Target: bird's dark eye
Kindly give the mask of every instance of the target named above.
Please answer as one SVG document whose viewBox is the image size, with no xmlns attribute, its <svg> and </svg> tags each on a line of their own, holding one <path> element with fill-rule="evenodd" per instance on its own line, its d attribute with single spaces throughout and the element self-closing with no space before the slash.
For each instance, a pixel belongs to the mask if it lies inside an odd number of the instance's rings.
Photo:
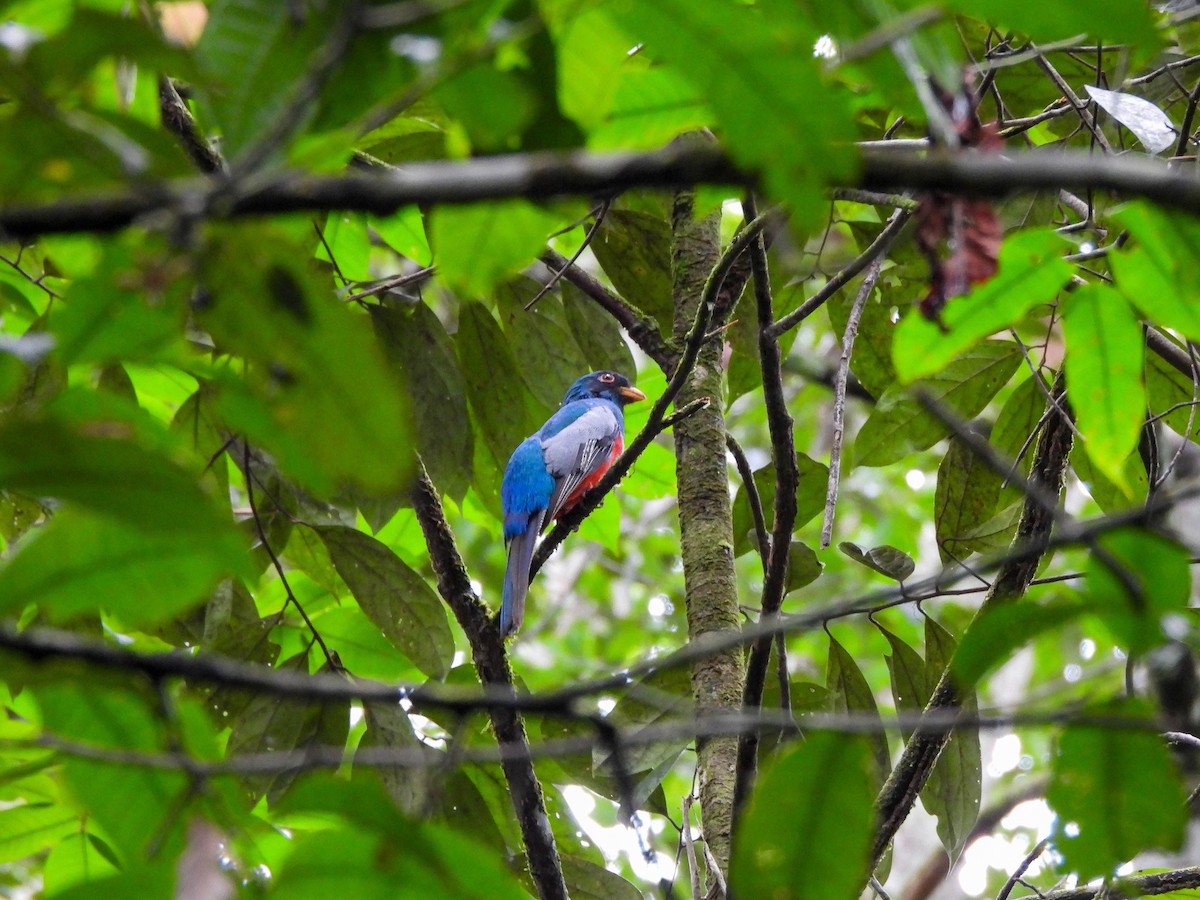
<svg viewBox="0 0 1200 900">
<path fill-rule="evenodd" d="M 599 376 L 599 380 L 604 383 L 613 383 L 615 380 L 615 376 L 610 373 L 604 373 Z"/>
</svg>

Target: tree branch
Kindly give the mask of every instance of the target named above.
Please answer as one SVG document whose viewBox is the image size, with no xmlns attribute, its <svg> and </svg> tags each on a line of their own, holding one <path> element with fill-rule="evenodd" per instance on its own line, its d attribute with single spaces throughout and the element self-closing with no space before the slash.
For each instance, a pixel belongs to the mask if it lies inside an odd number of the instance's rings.
<svg viewBox="0 0 1200 900">
<path fill-rule="evenodd" d="M 442 509 L 440 497 L 426 474 L 422 463 L 411 495 L 412 502 L 429 550 L 440 593 L 457 618 L 471 645 L 474 665 L 481 683 L 515 697 L 512 674 L 499 631 L 492 625 L 486 606 L 475 593 Z M 492 707 L 490 712 L 492 728 L 501 747 L 515 748 L 517 752 L 503 761 L 502 765 L 523 837 L 531 876 L 541 897 L 567 900 L 568 895 L 557 847 L 546 809 L 542 789 L 534 770 L 524 723 L 516 708 Z"/>
<path fill-rule="evenodd" d="M 238 218 L 292 212 L 361 211 L 385 216 L 412 204 L 458 204 L 518 197 L 538 200 L 567 195 L 605 195 L 637 187 L 669 188 L 697 184 L 752 185 L 754 177 L 735 166 L 717 146 L 674 145 L 647 153 L 533 153 L 451 161 L 413 163 L 391 170 L 323 176 L 289 172 L 258 175 L 230 192 L 225 182 L 202 178 L 171 180 L 67 198 L 44 204 L 7 204 L 0 207 L 0 232 L 24 238 L 53 233 L 116 231 L 133 225 L 155 212 L 207 210 L 213 218 Z M 1082 151 L 1033 151 L 1006 157 L 992 154 L 942 153 L 863 149 L 856 187 L 874 191 L 927 190 L 989 196 L 1044 190 L 1108 190 L 1128 197 L 1142 197 L 1168 208 L 1200 214 L 1200 182 L 1185 171 L 1145 155 L 1091 155 Z M 776 326 L 780 332 L 793 325 L 781 320 Z"/>
<path fill-rule="evenodd" d="M 799 473 L 796 461 L 792 418 L 788 410 L 783 388 L 782 357 L 777 337 L 771 332 L 775 323 L 765 244 L 761 234 L 752 241 L 749 249 L 757 313 L 759 340 L 758 344 L 765 406 L 776 476 L 772 531 L 767 547 L 759 622 L 775 617 L 781 608 L 786 586 L 791 538 L 797 514 L 797 496 Z M 742 696 L 743 709 L 756 712 L 761 705 L 773 642 L 769 636 L 753 642 L 748 658 Z M 735 821 L 748 799 L 757 773 L 758 734 L 743 736 L 738 744 L 733 802 Z M 747 196 L 742 203 L 747 219 L 758 219 L 754 196 Z M 781 652 L 777 661 L 782 673 L 786 671 L 786 660 Z"/>
<path fill-rule="evenodd" d="M 1027 493 L 1013 548 L 1025 551 L 1019 559 L 1015 553 L 1000 568 L 976 616 L 993 607 L 1021 596 L 1030 585 L 1039 563 L 1050 544 L 1051 529 L 1055 521 L 1054 508 L 1047 508 L 1047 497 L 1057 499 L 1062 490 L 1072 437 L 1069 419 L 1061 409 L 1065 384 L 1061 372 L 1055 384 L 1050 407 L 1053 411 L 1040 434 L 1029 479 L 1033 488 Z M 910 738 L 899 761 L 887 780 L 876 802 L 878 826 L 872 851 L 872 868 L 877 865 L 902 822 L 907 818 L 948 739 L 947 734 L 931 734 L 919 731 Z M 958 711 L 963 692 L 972 686 L 956 684 L 947 669 L 942 675 L 926 707 L 925 714 L 950 710 Z"/>
<path fill-rule="evenodd" d="M 1117 900 L 1124 898 L 1158 895 L 1200 886 L 1200 865 L 1171 871 L 1117 879 L 1116 883 L 1047 892 L 1041 895 L 1042 900 Z"/>
</svg>

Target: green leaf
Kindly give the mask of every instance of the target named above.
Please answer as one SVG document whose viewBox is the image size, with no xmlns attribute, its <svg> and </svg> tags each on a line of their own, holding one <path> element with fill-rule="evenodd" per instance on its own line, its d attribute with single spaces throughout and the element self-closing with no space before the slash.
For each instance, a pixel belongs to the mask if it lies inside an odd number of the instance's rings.
<svg viewBox="0 0 1200 900">
<path fill-rule="evenodd" d="M 1179 435 L 1187 436 L 1194 441 L 1200 436 L 1200 409 L 1191 405 L 1193 401 L 1194 387 L 1192 379 L 1179 371 L 1156 353 L 1146 353 L 1144 373 L 1149 405 L 1149 412 L 1157 416 L 1163 416 L 1162 420 Z"/>
<path fill-rule="evenodd" d="M 938 819 L 937 833 L 952 861 L 957 859 L 979 815 L 982 789 L 982 767 L 979 728 L 962 727 L 954 730 L 938 758 L 929 778 L 920 795 L 923 806 Z M 927 668 L 927 683 L 931 696 L 942 673 L 948 669 L 955 654 L 956 644 L 951 635 L 927 614 L 925 622 Z M 968 718 L 979 713 L 976 692 L 968 688 L 962 691 L 961 707 Z"/>
<path fill-rule="evenodd" d="M 579 900 L 641 900 L 645 896 L 640 889 L 619 875 L 588 860 L 564 854 L 561 858 L 563 874 L 572 898 Z"/>
<path fill-rule="evenodd" d="M 1021 459 L 1021 470 L 1027 474 L 1032 460 L 1032 444 L 1029 440 L 1045 411 L 1047 404 L 1045 389 L 1031 376 L 1018 384 L 1000 410 L 988 441 L 1007 459 L 1017 461 L 1019 454 Z"/>
<path fill-rule="evenodd" d="M 1200 240 L 1200 229 L 1191 217 L 1158 209 L 1146 203 L 1133 203 L 1119 210 L 1118 219 L 1138 240 L 1138 246 L 1129 251 L 1113 254 L 1110 263 L 1120 292 L 1150 321 L 1175 329 L 1191 340 L 1200 340 L 1200 315 L 1189 300 L 1191 293 L 1200 283 L 1197 274 L 1200 256 L 1196 241 Z"/>
<path fill-rule="evenodd" d="M 863 305 L 850 361 L 850 370 L 874 397 L 881 397 L 885 391 L 897 384 L 897 378 L 892 359 L 892 346 L 896 327 L 892 320 L 894 303 L 888 299 L 889 294 L 877 288 Z M 839 343 L 844 335 L 857 295 L 857 291 L 843 290 L 835 293 L 826 304 L 830 322 Z"/>
<path fill-rule="evenodd" d="M 1006 603 L 988 608 L 968 628 L 953 659 L 953 671 L 958 684 L 973 686 L 979 684 L 985 675 L 1007 662 L 1015 651 L 1025 646 L 1042 634 L 1074 620 L 1089 611 L 1085 605 L 1075 601 L 1056 601 L 1042 605 L 1023 601 L 1019 603 Z"/>
<path fill-rule="evenodd" d="M 909 555 L 898 549 L 889 545 L 883 545 L 865 550 L 852 542 L 840 542 L 837 548 L 844 554 L 867 568 L 900 582 L 908 578 L 915 570 L 915 563 Z"/>
<path fill-rule="evenodd" d="M 1163 617 L 1172 613 L 1180 614 L 1187 606 L 1191 588 L 1191 576 L 1187 552 L 1178 544 L 1158 534 L 1131 528 L 1124 528 L 1103 534 L 1087 559 L 1086 582 L 1089 600 L 1118 642 L 1132 653 L 1140 655 L 1165 640 L 1163 633 Z"/>
<path fill-rule="evenodd" d="M 897 712 L 918 715 L 927 705 L 931 691 L 925 661 L 917 651 L 877 622 L 876 626 L 890 644 L 891 654 L 885 657 L 889 672 L 892 693 Z M 907 742 L 914 728 L 910 723 L 901 727 L 901 732 Z"/>
<path fill-rule="evenodd" d="M 1069 382 L 1069 398 L 1088 453 L 1098 469 L 1119 487 L 1128 488 L 1124 471 L 1125 461 L 1136 446 L 1146 407 L 1146 398 L 1142 378 L 1144 347 L 1141 327 L 1135 314 L 1121 294 L 1105 283 L 1088 284 L 1073 293 L 1064 302 L 1062 311 L 1063 329 L 1068 349 L 1065 364 Z"/>
<path fill-rule="evenodd" d="M 441 680 L 448 673 L 454 652 L 454 644 L 445 609 L 436 593 L 385 544 L 355 529 L 343 526 L 321 526 L 316 529 L 328 549 L 335 568 L 350 589 L 361 609 L 397 649 L 429 676 Z"/>
<path fill-rule="evenodd" d="M 436 764 L 438 754 L 418 739 L 408 715 L 398 703 L 371 702 L 363 705 L 367 729 L 358 745 L 359 750 L 367 748 L 393 748 L 415 754 L 428 753 L 431 766 Z M 432 785 L 429 776 L 431 770 L 419 766 L 403 767 L 381 766 L 375 768 L 386 790 L 398 807 L 409 816 L 420 817 L 428 808 Z"/>
<path fill-rule="evenodd" d="M 966 532 L 991 516 L 1000 497 L 1001 477 L 979 455 L 974 452 L 959 437 L 955 436 L 950 439 L 947 451 L 939 465 L 934 502 L 935 531 L 941 560 L 944 565 L 955 556 L 954 545 Z"/>
<path fill-rule="evenodd" d="M 801 541 L 791 541 L 789 545 L 787 578 L 785 592 L 789 593 L 802 588 L 816 580 L 822 573 L 823 565 L 814 551 Z"/>
<path fill-rule="evenodd" d="M 282 698 L 263 693 L 255 693 L 232 723 L 227 749 L 229 756 L 301 749 L 311 746 L 340 746 L 345 743 L 350 723 L 350 704 L 348 700 L 315 702 L 300 698 Z M 247 776 L 245 780 L 254 798 L 266 795 L 269 804 L 276 804 L 304 769 L 298 768 L 262 775 Z M 308 674 L 308 649 L 278 664 L 279 670 Z"/>
<path fill-rule="evenodd" d="M 981 343 L 965 353 L 935 376 L 917 382 L 910 388 L 894 386 L 884 392 L 875 408 L 859 431 L 854 444 L 855 465 L 874 467 L 888 465 L 901 459 L 910 452 L 926 449 L 948 434 L 949 429 L 923 408 L 912 393 L 919 388 L 960 417 L 969 418 L 979 413 L 1022 363 L 1020 351 L 1016 343 L 990 340 Z"/>
<path fill-rule="evenodd" d="M 1096 468 L 1084 445 L 1076 443 L 1071 447 L 1070 460 L 1072 468 L 1087 491 L 1103 512 L 1110 513 L 1139 506 L 1145 502 L 1148 491 L 1148 474 L 1139 454 L 1133 453 L 1125 459 L 1123 467 L 1126 488 L 1122 489 Z"/>
<path fill-rule="evenodd" d="M 572 284 L 562 281 L 560 285 L 566 325 L 585 356 L 591 370 L 612 370 L 632 377 L 636 370 L 634 359 L 619 327 L 613 318 Z"/>
<path fill-rule="evenodd" d="M 56 843 L 80 827 L 78 816 L 74 811 L 52 803 L 25 803 L 0 810 L 0 863 L 9 863 L 24 859 Z"/>
<path fill-rule="evenodd" d="M 675 719 L 690 712 L 692 707 L 691 676 L 685 668 L 673 668 L 654 672 L 630 686 L 605 719 L 624 734 L 632 737 L 644 728 Z M 660 742 L 653 744 L 629 744 L 624 749 L 625 763 L 630 773 L 647 771 L 655 768 L 666 758 L 674 759 L 689 740 L 685 739 Z M 611 748 L 600 745 L 593 750 L 593 769 L 596 774 L 614 775 Z"/>
<path fill-rule="evenodd" d="M 740 896 L 770 898 L 777 900 L 833 900 L 857 898 L 864 882 L 872 833 L 874 793 L 872 787 L 870 749 L 862 738 L 816 731 L 787 755 L 777 761 L 764 774 L 738 832 L 730 873 L 730 888 Z"/>
<path fill-rule="evenodd" d="M 336 22 L 337 9 L 312 7 L 297 15 L 285 5 L 269 0 L 223 0 L 212 5 L 195 56 L 207 77 L 202 97 L 205 109 L 219 127 L 223 154 L 232 161 L 283 111 Z"/>
<path fill-rule="evenodd" d="M 501 71 L 490 59 L 462 68 L 437 86 L 430 96 L 444 108 L 450 116 L 461 122 L 474 149 L 483 152 L 495 152 L 511 149 L 515 138 L 523 132 L 535 113 L 537 102 L 530 88 L 515 71 Z"/>
<path fill-rule="evenodd" d="M 227 574 L 246 573 L 248 559 L 235 532 L 231 530 L 223 534 L 164 530 L 149 532 L 76 508 L 65 508 L 21 545 L 19 552 L 0 569 L 0 609 L 14 614 L 31 602 L 54 621 L 64 622 L 81 613 L 105 610 L 126 627 L 142 627 L 162 622 L 197 604 Z"/>
<path fill-rule="evenodd" d="M 225 540 L 233 535 L 226 508 L 223 516 L 200 488 L 194 476 L 163 454 L 124 438 L 129 426 L 122 422 L 98 420 L 80 423 L 75 429 L 61 422 L 13 420 L 0 428 L 0 486 L 26 494 L 63 499 L 110 516 L 136 528 L 158 534 L 191 534 L 199 540 Z"/>
<path fill-rule="evenodd" d="M 1149 711 L 1136 703 L 1113 703 L 1091 709 L 1092 715 L 1129 721 L 1131 728 L 1096 725 L 1071 725 L 1064 729 L 1053 764 L 1046 798 L 1057 814 L 1054 829 L 1055 849 L 1062 855 L 1066 868 L 1078 874 L 1082 880 L 1111 876 L 1116 868 L 1145 849 L 1177 850 L 1182 844 L 1187 819 L 1185 791 L 1169 751 L 1156 730 L 1136 730 L 1138 723 L 1150 724 Z"/>
<path fill-rule="evenodd" d="M 57 896 L 66 888 L 76 885 L 92 885 L 118 871 L 110 859 L 111 849 L 107 854 L 97 849 L 98 838 L 89 833 L 74 833 L 59 842 L 52 848 L 44 863 L 43 874 L 46 896 Z"/>
<path fill-rule="evenodd" d="M 791 204 L 794 220 L 802 227 L 816 222 L 827 210 L 819 188 L 826 181 L 850 176 L 854 157 L 843 150 L 854 137 L 842 95 L 824 88 L 812 49 L 820 34 L 797 7 L 783 2 L 770 2 L 753 7 L 730 3 L 690 3 L 683 0 L 662 0 L 658 2 L 609 7 L 617 21 L 626 29 L 633 43 L 645 43 L 648 56 L 667 63 L 687 77 L 700 91 L 719 119 L 723 143 L 735 160 L 746 167 L 763 170 L 766 192 Z"/>
<path fill-rule="evenodd" d="M 610 209 L 595 234 L 590 248 L 616 290 L 622 297 L 656 320 L 664 334 L 672 334 L 674 317 L 671 275 L 671 233 L 669 224 L 661 218 L 646 212 L 628 209 Z"/>
<path fill-rule="evenodd" d="M 82 808 L 102 827 L 128 865 L 140 860 L 150 840 L 166 840 L 167 846 L 178 846 L 179 835 L 161 832 L 171 824 L 166 820 L 167 810 L 188 787 L 185 773 L 66 756 L 63 764 L 66 783 Z M 129 691 L 110 688 L 91 681 L 64 681 L 36 687 L 36 696 L 47 730 L 59 737 L 121 752 L 162 752 L 162 725 L 145 700 Z"/>
<path fill-rule="evenodd" d="M 525 305 L 540 291 L 540 285 L 528 278 L 517 278 L 498 287 L 496 294 L 500 321 L 512 347 L 517 348 L 520 374 L 528 390 L 546 407 L 557 410 L 566 390 L 575 379 L 589 371 L 589 364 L 570 332 L 560 298 L 551 294 L 541 298 L 533 308 L 526 310 Z M 633 379 L 636 373 L 629 371 L 624 374 Z"/>
<path fill-rule="evenodd" d="M 460 307 L 458 331 L 455 338 L 459 361 L 473 416 L 484 442 L 498 465 L 503 466 L 516 446 L 539 427 L 517 362 L 508 340 L 493 316 L 481 303 L 467 302 Z"/>
<path fill-rule="evenodd" d="M 1037 229 L 1018 233 L 1005 241 L 1000 252 L 998 273 L 995 277 L 948 304 L 941 314 L 944 330 L 914 309 L 896 326 L 893 344 L 895 369 L 902 382 L 907 383 L 937 372 L 980 340 L 1018 322 L 1036 306 L 1053 302 L 1059 290 L 1071 276 L 1072 267 L 1060 256 L 1066 246 L 1061 236 L 1050 229 Z"/>
<path fill-rule="evenodd" d="M 1119 0 L 1102 0 L 1088 7 L 1086 16 L 1080 17 L 1069 7 L 1027 0 L 1012 2 L 1005 0 L 956 0 L 948 6 L 963 14 L 1019 30 L 1040 42 L 1071 38 L 1085 32 L 1091 37 L 1154 46 L 1157 40 L 1157 27 L 1151 9 Z"/>
<path fill-rule="evenodd" d="M 231 427 L 245 431 L 252 442 L 275 452 L 281 469 L 320 493 L 328 494 L 337 483 L 350 482 L 381 493 L 406 485 L 410 459 L 396 449 L 410 444 L 405 396 L 387 369 L 366 320 L 335 299 L 329 286 L 299 262 L 307 255 L 284 229 L 242 225 L 222 233 L 208 259 L 207 282 L 210 293 L 197 319 L 211 333 L 220 350 L 244 357 L 251 365 L 243 378 L 222 377 L 219 407 Z M 254 267 L 244 264 L 248 255 L 255 259 Z"/>
<path fill-rule="evenodd" d="M 830 636 L 826 683 L 832 712 L 854 712 L 867 719 L 878 719 L 878 710 L 870 687 L 854 659 L 837 640 Z M 875 763 L 870 783 L 876 786 L 882 785 L 884 776 L 890 770 L 890 756 L 887 737 L 880 722 L 880 729 L 866 739 L 871 747 Z"/>
<path fill-rule="evenodd" d="M 533 262 L 545 246 L 549 234 L 562 225 L 560 219 L 526 200 L 506 200 L 462 206 L 439 206 L 430 213 L 430 239 L 440 276 L 446 284 L 459 291 L 465 299 L 490 295 L 494 287 Z"/>
<path fill-rule="evenodd" d="M 797 493 L 797 514 L 794 530 L 798 530 L 824 509 L 828 475 L 828 467 L 799 452 L 796 459 L 799 476 L 799 481 Z M 739 556 L 756 548 L 753 535 L 754 524 L 748 496 L 739 480 L 732 511 L 735 542 L 735 554 Z M 776 477 L 773 462 L 753 472 L 753 481 L 757 488 L 765 516 L 770 517 L 774 502 Z"/>
<path fill-rule="evenodd" d="M 398 306 L 372 306 L 372 323 L 387 360 L 398 374 L 411 404 L 413 438 L 435 486 L 460 502 L 471 480 L 473 453 L 473 439 L 462 375 L 449 338 L 440 320 L 427 304 L 419 301 Z"/>
<path fill-rule="evenodd" d="M 119 244 L 104 255 L 102 262 L 91 275 L 73 281 L 64 303 L 52 309 L 48 321 L 49 329 L 56 339 L 55 356 L 66 365 L 117 360 L 152 360 L 164 355 L 164 349 L 177 340 L 182 329 L 183 287 L 187 284 L 164 258 L 151 254 L 139 254 Z"/>
</svg>

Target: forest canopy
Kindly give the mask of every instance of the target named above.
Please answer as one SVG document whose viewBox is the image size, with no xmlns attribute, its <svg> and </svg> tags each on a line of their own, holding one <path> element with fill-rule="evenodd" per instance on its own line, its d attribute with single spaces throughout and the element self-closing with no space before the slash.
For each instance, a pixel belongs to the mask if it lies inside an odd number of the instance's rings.
<svg viewBox="0 0 1200 900">
<path fill-rule="evenodd" d="M 1200 631 L 1191 603 L 1200 399 L 1199 7 L 1192 3 L 728 0 L 223 0 L 188 2 L 0 0 L 0 886 L 13 897 L 836 898 L 1193 896 L 1200 880 L 1188 819 L 1195 803 Z M 624 374 L 647 399 L 625 409 L 623 451 L 597 485 L 547 529 L 535 553 L 524 624 L 506 641 L 496 619 L 506 572 L 503 476 L 513 450 L 553 415 L 577 377 L 600 371 Z"/>
</svg>

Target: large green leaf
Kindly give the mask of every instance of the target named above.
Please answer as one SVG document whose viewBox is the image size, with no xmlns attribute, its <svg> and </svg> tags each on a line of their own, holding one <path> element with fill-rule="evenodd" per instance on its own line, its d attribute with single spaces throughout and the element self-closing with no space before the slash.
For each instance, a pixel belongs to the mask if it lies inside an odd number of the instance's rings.
<svg viewBox="0 0 1200 900">
<path fill-rule="evenodd" d="M 488 296 L 494 287 L 535 261 L 551 233 L 562 225 L 562 221 L 542 208 L 524 200 L 516 199 L 464 206 L 442 206 L 431 212 L 430 239 L 441 278 L 467 298 Z"/>
<path fill-rule="evenodd" d="M 606 369 L 619 372 L 633 379 L 636 368 L 633 357 L 621 331 L 614 319 L 573 285 L 564 281 L 560 282 L 566 325 L 578 344 L 592 370 Z"/>
<path fill-rule="evenodd" d="M 230 756 L 302 749 L 308 746 L 340 746 L 345 743 L 350 723 L 350 705 L 348 700 L 317 702 L 300 698 L 284 698 L 256 692 L 232 722 L 227 751 Z M 277 803 L 302 771 L 301 766 L 294 769 L 246 777 L 246 783 L 255 799 L 265 795 L 270 805 Z M 279 670 L 308 674 L 308 650 L 279 663 Z"/>
<path fill-rule="evenodd" d="M 1000 255 L 997 275 L 965 296 L 954 299 L 941 313 L 943 329 L 913 308 L 896 329 L 892 345 L 896 373 L 906 383 L 937 372 L 978 341 L 1015 323 L 1036 306 L 1053 302 L 1058 291 L 1071 275 L 1071 266 L 1060 257 L 1066 246 L 1061 236 L 1052 230 L 1033 230 L 1015 235 L 1004 243 Z"/>
<path fill-rule="evenodd" d="M 826 682 L 831 711 L 835 712 L 852 713 L 866 719 L 878 719 L 879 715 L 872 690 L 854 659 L 840 643 L 830 635 Z M 882 785 L 884 777 L 890 768 L 890 755 L 886 732 L 881 728 L 866 738 L 872 750 L 874 761 L 870 783 L 876 786 Z"/>
<path fill-rule="evenodd" d="M 750 6 L 729 2 L 690 3 L 685 0 L 661 0 L 657 2 L 611 6 L 612 13 L 635 43 L 644 43 L 650 57 L 668 63 L 695 84 L 718 117 L 723 141 L 736 161 L 748 167 L 762 170 L 767 192 L 791 204 L 795 219 L 801 226 L 816 222 L 825 212 L 825 202 L 818 188 L 828 179 L 849 176 L 855 157 L 845 149 L 854 138 L 842 96 L 824 88 L 812 49 L 820 34 L 795 5 L 777 0 Z"/>
<path fill-rule="evenodd" d="M 1065 364 L 1069 382 L 1069 398 L 1088 453 L 1098 469 L 1117 485 L 1128 488 L 1123 467 L 1134 449 L 1145 413 L 1146 399 L 1142 378 L 1144 346 L 1138 318 L 1122 295 L 1109 285 L 1097 283 L 1082 287 L 1067 298 L 1062 309 L 1063 327 L 1068 350 Z"/>
<path fill-rule="evenodd" d="M 1078 618 L 1087 612 L 1087 606 L 1078 602 L 1053 602 L 1043 605 L 1024 601 L 990 607 L 968 628 L 953 658 L 953 673 L 958 683 L 967 686 L 977 685 L 984 675 L 1008 661 L 1012 654 L 1045 632 L 1059 627 Z"/>
<path fill-rule="evenodd" d="M 72 428 L 58 421 L 13 421 L 0 428 L 0 486 L 27 494 L 68 500 L 148 532 L 196 535 L 198 540 L 219 539 L 232 533 L 231 523 L 219 513 L 213 501 L 200 489 L 195 477 L 166 456 L 124 438 L 124 423 L 97 421 Z M 103 436 L 106 426 L 114 437 Z"/>
<path fill-rule="evenodd" d="M 1136 730 L 1139 723 L 1149 724 L 1148 710 L 1134 704 L 1116 703 L 1092 708 L 1093 715 L 1127 721 L 1129 728 L 1098 725 L 1071 725 L 1063 732 L 1053 764 L 1047 800 L 1057 813 L 1054 829 L 1055 848 L 1064 858 L 1065 867 L 1085 879 L 1110 876 L 1118 866 L 1146 849 L 1176 850 L 1182 843 L 1187 819 L 1185 791 L 1171 755 L 1161 737 L 1152 730 Z"/>
<path fill-rule="evenodd" d="M 440 320 L 426 303 L 416 302 L 399 306 L 372 307 L 372 321 L 388 362 L 400 375 L 411 404 L 413 436 L 424 463 L 436 485 L 456 500 L 461 500 L 472 478 L 473 440 L 462 376 L 449 338 Z"/>
<path fill-rule="evenodd" d="M 207 282 L 210 293 L 197 316 L 222 351 L 242 356 L 251 364 L 242 381 L 223 377 L 220 408 L 230 425 L 245 431 L 253 442 L 276 452 L 281 469 L 324 494 L 336 484 L 350 482 L 380 492 L 405 486 L 410 458 L 397 450 L 410 444 L 407 405 L 401 389 L 387 369 L 365 319 L 334 299 L 329 285 L 299 263 L 306 254 L 283 228 L 242 226 L 223 233 L 208 258 Z M 255 266 L 245 265 L 247 255 L 254 256 Z"/>
<path fill-rule="evenodd" d="M 8 807 L 0 812 L 0 863 L 10 863 L 34 855 L 79 828 L 79 815 L 69 808 L 49 803 L 27 803 Z"/>
<path fill-rule="evenodd" d="M 441 679 L 448 673 L 454 652 L 454 644 L 445 608 L 435 592 L 386 545 L 356 529 L 343 526 L 321 526 L 317 530 L 329 551 L 336 570 L 346 583 L 363 611 L 396 648 L 430 677 Z"/>
<path fill-rule="evenodd" d="M 955 859 L 962 850 L 979 814 L 982 788 L 982 767 L 979 729 L 965 726 L 956 729 L 949 737 L 920 796 L 924 807 L 938 819 L 938 835 L 951 859 Z M 942 675 L 950 666 L 956 647 L 953 636 L 927 614 L 925 620 L 927 683 L 931 696 Z M 974 690 L 967 688 L 962 691 L 961 707 L 968 718 L 978 715 L 978 701 Z"/>
<path fill-rule="evenodd" d="M 642 729 L 686 715 L 692 706 L 691 675 L 685 668 L 671 668 L 652 673 L 628 687 L 627 693 L 621 698 L 606 719 L 613 726 L 633 737 Z M 628 746 L 624 750 L 625 764 L 629 773 L 652 770 L 666 759 L 674 759 L 689 740 L 685 738 L 680 740 Z M 599 746 L 593 750 L 594 771 L 608 775 L 615 775 L 611 747 Z"/>
<path fill-rule="evenodd" d="M 43 874 L 46 896 L 57 896 L 66 888 L 77 885 L 91 886 L 100 879 L 110 876 L 118 871 L 110 859 L 112 851 L 93 834 L 77 831 L 53 846 L 45 861 Z"/>
<path fill-rule="evenodd" d="M 65 621 L 80 613 L 106 611 L 127 627 L 141 627 L 164 621 L 200 602 L 226 574 L 246 574 L 248 558 L 235 532 L 203 533 L 163 529 L 150 532 L 77 508 L 65 508 L 22 544 L 20 550 L 0 570 L 0 609 L 15 614 L 31 602 L 54 621 Z"/>
<path fill-rule="evenodd" d="M 564 878 L 570 891 L 570 896 L 579 900 L 641 900 L 645 897 L 640 889 L 619 875 L 591 861 L 573 856 L 563 856 L 561 860 Z"/>
<path fill-rule="evenodd" d="M 961 418 L 968 418 L 980 412 L 1021 364 L 1021 353 L 1016 343 L 990 340 L 976 345 L 934 376 L 918 381 L 910 387 L 895 386 L 884 392 L 875 408 L 858 433 L 854 446 L 856 465 L 883 466 L 897 461 L 913 451 L 926 449 L 948 434 L 950 429 L 923 407 L 912 393 L 921 389 Z"/>
<path fill-rule="evenodd" d="M 1113 254 L 1110 263 L 1120 291 L 1148 320 L 1177 330 L 1189 339 L 1200 340 L 1200 315 L 1188 298 L 1200 281 L 1196 268 L 1200 263 L 1200 229 L 1191 217 L 1164 210 L 1142 203 L 1125 206 L 1118 214 L 1119 220 L 1139 241 L 1132 250 Z"/>
<path fill-rule="evenodd" d="M 857 898 L 865 880 L 873 819 L 872 758 L 867 742 L 857 737 L 817 731 L 765 771 L 738 831 L 730 873 L 730 889 L 745 897 L 766 897 L 784 900 Z"/>
<path fill-rule="evenodd" d="M 1158 534 L 1131 528 L 1108 532 L 1099 538 L 1096 548 L 1089 554 L 1086 568 L 1088 597 L 1093 607 L 1121 645 L 1139 655 L 1164 641 L 1163 617 L 1171 613 L 1182 613 L 1187 606 L 1191 588 L 1191 575 L 1187 552 L 1178 544 Z"/>
<path fill-rule="evenodd" d="M 170 821 L 168 811 L 188 785 L 185 773 L 68 756 L 64 764 L 65 781 L 83 809 L 100 824 L 126 863 L 137 863 L 151 841 L 179 846 L 178 821 Z M 36 687 L 36 695 L 47 729 L 59 737 L 121 752 L 162 752 L 163 726 L 144 699 L 131 692 L 82 681 L 63 681 Z"/>
<path fill-rule="evenodd" d="M 195 54 L 206 77 L 203 110 L 221 132 L 221 149 L 228 159 L 236 159 L 286 107 L 320 47 L 336 24 L 337 7 L 306 7 L 302 13 L 271 0 L 222 0 L 213 4 Z"/>
<path fill-rule="evenodd" d="M 571 383 L 591 369 L 577 341 L 572 338 L 560 298 L 552 294 L 542 297 L 533 308 L 526 310 L 525 305 L 535 297 L 541 286 L 529 278 L 518 278 L 501 285 L 496 294 L 501 324 L 512 347 L 516 348 L 520 373 L 528 390 L 546 407 L 554 410 L 561 404 L 564 393 Z M 636 373 L 629 370 L 626 375 L 632 379 Z"/>
<path fill-rule="evenodd" d="M 363 704 L 366 730 L 358 745 L 359 750 L 370 748 L 391 748 L 416 754 L 426 750 L 430 758 L 430 765 L 436 764 L 438 753 L 426 746 L 417 736 L 407 712 L 397 703 L 374 702 Z M 416 817 L 423 815 L 428 807 L 432 785 L 429 776 L 430 770 L 419 766 L 405 767 L 380 766 L 375 769 L 385 788 L 398 807 L 407 814 Z"/>
<path fill-rule="evenodd" d="M 481 434 L 483 444 L 491 451 L 495 464 L 502 467 L 518 444 L 539 427 L 539 414 L 543 418 L 557 405 L 540 408 L 536 414 L 530 407 L 532 400 L 527 391 L 513 348 L 493 316 L 481 303 L 467 302 L 461 306 L 456 343 L 458 356 L 473 417 Z"/>
<path fill-rule="evenodd" d="M 957 544 L 967 532 L 990 517 L 1000 496 L 1001 476 L 956 436 L 951 438 L 946 454 L 939 465 L 934 502 L 934 523 L 940 558 L 943 564 L 960 555 Z"/>
<path fill-rule="evenodd" d="M 664 334 L 672 334 L 674 311 L 671 275 L 671 233 L 669 224 L 660 217 L 644 211 L 629 209 L 610 209 L 596 231 L 591 248 L 614 287 L 621 296 L 657 321 Z"/>
</svg>

